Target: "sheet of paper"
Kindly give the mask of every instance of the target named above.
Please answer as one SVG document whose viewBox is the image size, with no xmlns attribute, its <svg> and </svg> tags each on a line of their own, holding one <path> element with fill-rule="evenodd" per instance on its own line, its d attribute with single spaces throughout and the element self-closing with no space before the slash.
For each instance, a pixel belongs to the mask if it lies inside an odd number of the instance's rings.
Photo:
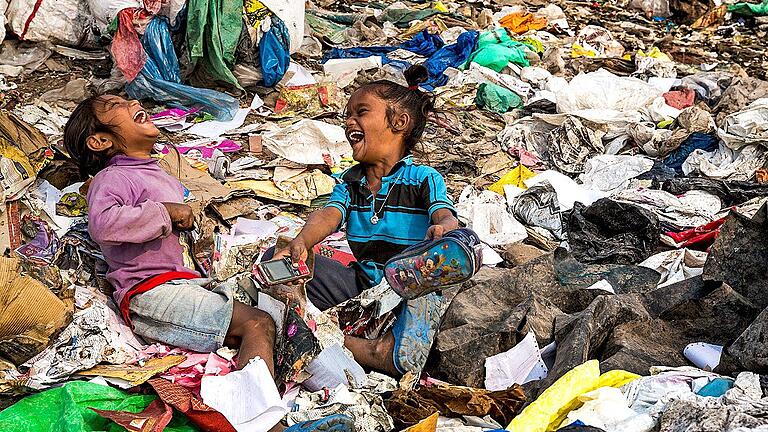
<svg viewBox="0 0 768 432">
<path fill-rule="evenodd" d="M 249 219 L 238 217 L 232 229 L 232 235 L 251 235 L 263 238 L 268 238 L 276 235 L 279 226 L 270 221 L 262 220 Z"/>
<path fill-rule="evenodd" d="M 553 341 L 546 346 L 540 349 L 540 354 L 544 362 L 548 369 L 553 367 L 556 357 L 556 349 L 557 345 L 555 341 Z"/>
<path fill-rule="evenodd" d="M 527 336 L 514 347 L 508 351 L 486 358 L 485 363 L 486 372 L 485 385 L 486 389 L 494 391 L 506 390 L 514 384 L 523 384 L 527 382 L 543 379 L 547 376 L 548 370 L 542 359 L 534 333 L 530 331 Z"/>
<path fill-rule="evenodd" d="M 379 318 L 398 307 L 403 301 L 403 298 L 400 296 L 390 288 L 390 290 L 385 292 L 379 300 L 379 309 L 377 314 L 377 318 Z"/>
<path fill-rule="evenodd" d="M 235 371 L 223 376 L 203 376 L 200 393 L 204 403 L 222 413 L 238 432 L 266 432 L 279 422 L 288 411 L 278 392 L 277 388 L 264 361 L 260 358 L 256 358 L 240 371 Z"/>
<path fill-rule="evenodd" d="M 58 216 L 56 213 L 56 205 L 63 195 L 70 192 L 79 192 L 79 189 L 83 183 L 79 182 L 69 186 L 62 190 L 58 189 L 45 180 L 40 181 L 37 189 L 34 193 L 39 196 L 44 203 L 44 211 L 55 224 L 54 230 L 58 236 L 62 236 L 68 232 L 71 226 L 81 218 L 72 218 L 64 216 Z"/>
<path fill-rule="evenodd" d="M 363 385 L 367 378 L 365 371 L 357 362 L 346 354 L 340 345 L 335 344 L 326 348 L 307 366 L 306 371 L 312 375 L 312 376 L 301 384 L 310 391 L 318 391 L 324 388 L 334 388 L 341 384 L 354 387 L 359 387 Z M 355 382 L 350 384 L 348 377 L 349 377 Z"/>
<path fill-rule="evenodd" d="M 256 123 L 251 124 L 247 125 L 228 131 L 228 135 L 241 135 L 255 132 L 260 131 L 264 128 L 264 124 Z M 263 109 L 266 110 L 266 107 L 262 107 L 259 109 L 255 109 L 256 113 L 260 115 L 265 115 L 265 116 L 270 114 L 270 112 L 266 112 L 262 114 L 261 110 Z"/>
<path fill-rule="evenodd" d="M 299 64 L 291 62 L 287 71 L 286 75 L 291 75 L 288 81 L 284 85 L 288 87 L 296 86 L 309 85 L 317 84 L 317 80 L 314 77 L 311 72 Z"/>
<path fill-rule="evenodd" d="M 294 178 L 306 172 L 306 168 L 298 168 L 278 167 L 274 168 L 273 180 L 278 187 L 284 190 L 287 189 L 281 184 L 284 182 Z"/>
<path fill-rule="evenodd" d="M 570 178 L 556 171 L 550 170 L 539 173 L 535 176 L 524 181 L 527 188 L 545 181 L 549 182 L 556 191 L 561 210 L 566 211 L 572 209 L 575 202 L 580 202 L 587 206 L 609 194 L 598 191 L 587 189 Z"/>
<path fill-rule="evenodd" d="M 329 155 L 334 164 L 339 162 L 341 157 L 351 153 L 351 148 L 346 139 L 345 131 L 342 127 L 316 120 L 304 119 L 292 125 L 262 134 L 263 146 L 275 154 L 296 163 L 308 165 L 322 165 L 327 163 L 323 155 Z"/>
<path fill-rule="evenodd" d="M 482 265 L 494 266 L 503 262 L 503 258 L 493 249 L 489 246 L 483 243 L 482 248 Z"/>
<path fill-rule="evenodd" d="M 723 346 L 716 345 L 703 342 L 697 342 L 687 345 L 684 349 L 684 356 L 695 365 L 699 368 L 704 370 L 711 371 L 719 365 L 720 360 L 723 350 Z"/>
<path fill-rule="evenodd" d="M 615 290 L 611 284 L 610 284 L 607 280 L 603 279 L 586 288 L 587 289 L 597 289 L 602 290 L 608 292 L 612 294 L 616 294 Z"/>
<path fill-rule="evenodd" d="M 228 121 L 208 121 L 196 124 L 190 128 L 186 130 L 186 133 L 207 138 L 218 138 L 229 131 L 237 129 L 242 127 L 249 112 L 260 107 L 264 104 L 258 95 L 255 95 L 253 100 L 249 108 L 245 108 L 239 109 L 232 120 Z"/>
</svg>

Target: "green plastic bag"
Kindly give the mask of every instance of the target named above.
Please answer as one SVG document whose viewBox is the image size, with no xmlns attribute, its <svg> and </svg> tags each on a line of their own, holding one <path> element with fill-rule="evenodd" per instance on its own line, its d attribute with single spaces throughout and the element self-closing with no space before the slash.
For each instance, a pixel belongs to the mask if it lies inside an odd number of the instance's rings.
<svg viewBox="0 0 768 432">
<path fill-rule="evenodd" d="M 190 58 L 194 64 L 200 60 L 214 80 L 231 84 L 238 88 L 242 88 L 230 69 L 234 67 L 236 49 L 241 34 L 243 23 L 243 3 L 231 1 L 201 0 L 190 0 L 187 4 L 188 16 L 186 35 Z"/>
<path fill-rule="evenodd" d="M 0 412 L 0 432 L 111 432 L 124 431 L 124 428 L 101 416 L 88 408 L 140 412 L 157 398 L 152 395 L 130 395 L 122 391 L 109 387 L 84 381 L 73 381 L 62 386 L 29 396 Z M 172 421 L 164 430 L 170 432 L 192 432 L 197 430 L 183 414 L 175 413 Z"/>
<path fill-rule="evenodd" d="M 516 108 L 523 107 L 522 99 L 512 91 L 494 84 L 484 83 L 479 86 L 475 101 L 476 104 L 479 108 L 498 113 L 504 113 Z"/>
<path fill-rule="evenodd" d="M 739 15 L 752 16 L 763 16 L 768 15 L 768 0 L 761 3 L 738 3 L 731 5 L 727 7 L 728 12 L 734 13 Z"/>
<path fill-rule="evenodd" d="M 506 29 L 494 29 L 496 30 L 481 33 L 478 39 L 477 48 L 470 58 L 469 61 L 491 69 L 497 72 L 501 72 L 510 62 L 523 67 L 531 66 L 526 54 L 529 49 L 526 44 L 522 43 L 511 38 Z"/>
<path fill-rule="evenodd" d="M 478 38 L 477 48 L 482 48 L 491 45 L 501 45 L 511 47 L 511 46 L 520 45 L 521 43 L 513 39 L 507 31 L 503 28 L 499 28 L 489 31 L 481 32 Z"/>
</svg>

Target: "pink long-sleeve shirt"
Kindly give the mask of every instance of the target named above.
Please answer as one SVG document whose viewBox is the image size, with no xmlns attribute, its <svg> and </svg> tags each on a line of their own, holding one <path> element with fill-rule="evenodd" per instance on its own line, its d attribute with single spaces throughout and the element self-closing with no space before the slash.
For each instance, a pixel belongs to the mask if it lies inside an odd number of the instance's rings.
<svg viewBox="0 0 768 432">
<path fill-rule="evenodd" d="M 144 280 L 168 272 L 194 272 L 183 265 L 183 249 L 179 240 L 179 233 L 174 230 L 167 210 L 162 202 L 183 203 L 183 188 L 179 180 L 169 175 L 160 167 L 155 159 L 139 159 L 118 155 L 109 160 L 107 167 L 98 173 L 92 181 L 87 194 L 89 225 L 89 232 L 93 240 L 98 243 L 109 267 L 107 278 L 115 289 L 114 298 L 119 306 L 127 291 Z"/>
</svg>

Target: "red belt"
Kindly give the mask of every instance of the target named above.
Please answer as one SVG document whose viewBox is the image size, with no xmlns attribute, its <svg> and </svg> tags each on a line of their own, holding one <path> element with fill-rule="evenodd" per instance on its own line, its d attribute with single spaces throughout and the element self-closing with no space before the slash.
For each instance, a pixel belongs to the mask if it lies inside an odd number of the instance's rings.
<svg viewBox="0 0 768 432">
<path fill-rule="evenodd" d="M 135 296 L 146 292 L 169 281 L 183 279 L 195 279 L 201 277 L 197 274 L 188 272 L 169 272 L 154 276 L 141 282 L 126 292 L 120 304 L 120 311 L 123 318 L 129 327 L 133 328 L 129 316 L 129 312 L 130 300 Z"/>
</svg>

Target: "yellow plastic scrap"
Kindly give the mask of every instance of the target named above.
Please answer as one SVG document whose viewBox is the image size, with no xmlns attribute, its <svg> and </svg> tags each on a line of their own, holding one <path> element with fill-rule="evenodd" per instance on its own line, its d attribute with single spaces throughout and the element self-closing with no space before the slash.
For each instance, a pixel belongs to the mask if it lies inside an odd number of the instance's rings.
<svg viewBox="0 0 768 432">
<path fill-rule="evenodd" d="M 244 0 L 244 16 L 249 26 L 254 29 L 258 29 L 262 22 L 270 13 L 269 9 L 259 0 Z"/>
<path fill-rule="evenodd" d="M 623 386 L 641 377 L 640 375 L 629 372 L 622 370 L 612 370 L 602 374 L 599 379 L 599 382 L 597 388 L 606 387 L 613 387 L 618 388 Z"/>
<path fill-rule="evenodd" d="M 621 370 L 612 370 L 601 375 L 598 360 L 591 360 L 576 367 L 564 375 L 540 395 L 538 399 L 525 408 L 508 426 L 506 430 L 518 432 L 544 432 L 555 431 L 562 423 L 571 411 L 580 407 L 583 403 L 578 398 L 583 394 L 602 387 L 620 387 L 640 377 L 636 374 Z"/>
<path fill-rule="evenodd" d="M 443 32 L 449 28 L 438 16 L 434 16 L 413 25 L 399 36 L 404 40 L 409 39 L 416 34 L 426 30 L 434 34 L 438 34 Z"/>
<path fill-rule="evenodd" d="M 539 53 L 543 53 L 544 51 L 544 47 L 543 43 L 540 39 L 533 37 L 525 37 L 527 38 L 520 39 L 520 41 L 529 46 L 536 52 Z"/>
<path fill-rule="evenodd" d="M 661 121 L 657 124 L 657 126 L 660 130 L 669 126 L 673 123 L 674 123 L 674 120 L 668 119 L 666 119 Z"/>
<path fill-rule="evenodd" d="M 505 195 L 504 186 L 508 185 L 512 185 L 523 189 L 527 188 L 524 181 L 536 175 L 537 174 L 521 164 L 508 172 L 488 188 L 490 190 L 498 194 L 503 196 Z"/>
<path fill-rule="evenodd" d="M 342 157 L 338 164 L 330 168 L 331 172 L 335 174 L 342 172 L 347 169 L 357 164 L 357 161 L 350 157 Z"/>
<path fill-rule="evenodd" d="M 517 432 L 546 432 L 551 424 L 559 425 L 563 418 L 571 411 L 571 407 L 580 395 L 594 389 L 598 383 L 600 375 L 599 364 L 598 360 L 591 360 L 569 371 L 541 394 L 538 399 L 525 408 L 519 415 L 514 418 L 506 430 Z"/>
<path fill-rule="evenodd" d="M 440 12 L 447 13 L 449 12 L 449 10 L 441 1 L 437 1 L 432 3 L 432 9 L 433 9 Z"/>
<path fill-rule="evenodd" d="M 662 52 L 657 47 L 653 47 L 646 53 L 640 49 L 636 54 L 637 56 L 644 57 L 648 57 L 656 59 L 663 61 L 670 62 L 672 61 L 670 57 L 666 54 Z"/>
<path fill-rule="evenodd" d="M 418 423 L 404 430 L 403 432 L 435 432 L 437 428 L 437 425 L 439 417 L 439 413 L 435 412 L 430 416 L 422 420 Z"/>
<path fill-rule="evenodd" d="M 500 19 L 499 24 L 503 27 L 517 34 L 522 34 L 531 31 L 541 30 L 547 26 L 547 19 L 544 17 L 538 17 L 525 11 L 517 11 L 519 12 L 514 12 Z"/>
<path fill-rule="evenodd" d="M 597 52 L 593 50 L 585 48 L 577 43 L 573 43 L 571 49 L 571 58 L 586 57 L 597 57 Z"/>
</svg>

